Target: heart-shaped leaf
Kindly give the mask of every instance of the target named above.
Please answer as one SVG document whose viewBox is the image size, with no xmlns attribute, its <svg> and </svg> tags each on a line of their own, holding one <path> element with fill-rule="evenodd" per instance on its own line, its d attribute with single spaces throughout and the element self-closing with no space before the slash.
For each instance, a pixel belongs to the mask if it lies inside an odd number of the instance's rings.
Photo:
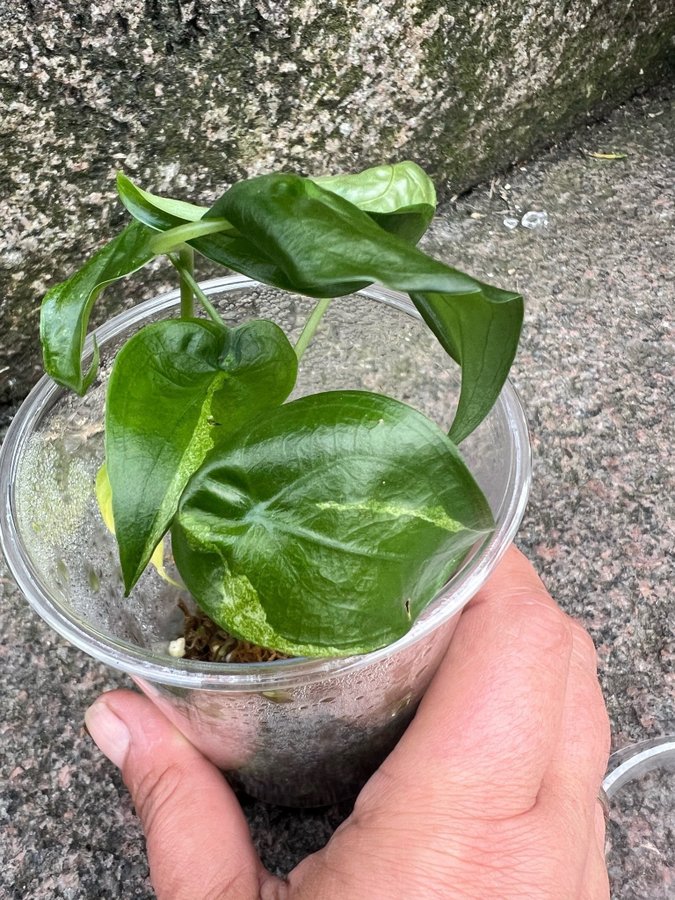
<svg viewBox="0 0 675 900">
<path fill-rule="evenodd" d="M 98 373 L 99 351 L 95 345 L 93 361 L 86 373 L 82 368 L 82 352 L 91 310 L 97 297 L 107 285 L 140 269 L 155 256 L 151 243 L 155 233 L 138 222 L 132 222 L 117 237 L 102 248 L 73 276 L 50 289 L 43 299 L 41 308 L 40 331 L 45 371 L 58 383 L 83 395 Z"/>
<path fill-rule="evenodd" d="M 214 444 L 225 439 L 249 418 L 284 401 L 294 386 L 298 360 L 284 333 L 272 322 L 259 319 L 230 330 L 201 320 L 170 320 L 148 325 L 131 338 L 118 353 L 109 382 L 106 411 L 106 462 L 112 493 L 113 516 L 126 590 L 130 590 L 144 569 L 170 523 L 185 484 Z"/>
<path fill-rule="evenodd" d="M 416 410 L 386 396 L 349 390 L 312 395 L 281 406 L 244 425 L 228 442 L 212 451 L 186 487 L 172 529 L 174 559 L 188 588 L 210 618 L 241 638 L 294 655 L 339 655 L 364 652 L 398 639 L 441 588 L 471 546 L 494 526 L 488 505 L 453 444 L 437 426 Z"/>
</svg>

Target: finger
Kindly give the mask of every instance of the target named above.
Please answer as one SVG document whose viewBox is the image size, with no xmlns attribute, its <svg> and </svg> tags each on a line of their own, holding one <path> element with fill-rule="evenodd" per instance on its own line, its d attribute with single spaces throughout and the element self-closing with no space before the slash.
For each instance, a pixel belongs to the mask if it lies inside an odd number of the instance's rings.
<svg viewBox="0 0 675 900">
<path fill-rule="evenodd" d="M 578 623 L 571 622 L 572 652 L 570 660 L 570 668 L 564 705 L 560 741 L 543 781 L 541 793 L 559 795 L 569 788 L 580 788 L 579 795 L 584 797 L 584 807 L 589 816 L 594 809 L 608 762 L 610 746 L 610 724 L 597 674 L 597 654 L 590 636 Z"/>
<path fill-rule="evenodd" d="M 90 734 L 104 754 L 121 769 L 145 831 L 152 882 L 159 900 L 181 900 L 189 898 L 214 896 L 245 900 L 259 896 L 262 884 L 268 877 L 254 850 L 245 819 L 234 795 L 218 770 L 206 760 L 147 699 L 129 691 L 115 691 L 103 695 L 86 711 L 85 720 Z"/>
<path fill-rule="evenodd" d="M 595 808 L 594 819 L 596 844 L 604 859 L 606 847 L 606 841 L 607 819 L 608 814 L 606 796 L 604 800 L 598 799 Z"/>
<path fill-rule="evenodd" d="M 578 894 L 580 900 L 610 900 L 610 889 L 604 851 L 600 849 L 596 841 L 592 840 L 587 860 L 580 890 Z M 604 814 L 597 803 L 600 816 L 604 824 Z"/>
<path fill-rule="evenodd" d="M 361 796 L 360 803 L 369 802 L 375 794 L 395 793 L 404 785 L 418 784 L 420 797 L 434 796 L 456 814 L 474 817 L 481 811 L 496 818 L 520 814 L 533 806 L 559 736 L 572 642 L 570 621 L 556 606 L 528 561 L 512 547 L 491 578 L 462 615 L 448 651 L 408 731 Z"/>
<path fill-rule="evenodd" d="M 559 742 L 543 780 L 537 804 L 537 814 L 547 821 L 548 832 L 555 838 L 563 863 L 563 877 L 573 878 L 574 872 L 568 860 L 581 859 L 591 848 L 596 858 L 602 843 L 598 839 L 598 829 L 604 835 L 604 818 L 598 796 L 608 761 L 610 738 L 609 722 L 597 675 L 597 655 L 591 639 L 580 625 L 572 623 L 573 646 Z M 576 892 L 582 888 L 579 881 Z"/>
</svg>

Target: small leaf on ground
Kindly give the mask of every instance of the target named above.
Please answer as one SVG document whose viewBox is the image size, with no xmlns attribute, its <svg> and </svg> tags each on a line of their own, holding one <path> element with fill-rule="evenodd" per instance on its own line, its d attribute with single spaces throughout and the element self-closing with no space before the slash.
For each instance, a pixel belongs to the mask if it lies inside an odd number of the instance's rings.
<svg viewBox="0 0 675 900">
<path fill-rule="evenodd" d="M 587 151 L 587 155 L 595 159 L 604 160 L 619 160 L 627 158 L 627 154 L 620 152 L 611 152 L 611 153 L 595 151 Z"/>
</svg>

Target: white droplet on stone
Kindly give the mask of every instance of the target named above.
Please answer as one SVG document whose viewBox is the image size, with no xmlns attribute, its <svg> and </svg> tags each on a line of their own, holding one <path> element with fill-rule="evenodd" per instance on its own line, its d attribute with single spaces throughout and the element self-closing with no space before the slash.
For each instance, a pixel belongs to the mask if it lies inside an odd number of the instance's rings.
<svg viewBox="0 0 675 900">
<path fill-rule="evenodd" d="M 512 217 L 506 217 L 503 221 L 504 226 L 510 230 L 516 229 L 519 223 L 517 219 Z"/>
<path fill-rule="evenodd" d="M 524 214 L 521 220 L 521 225 L 526 228 L 533 230 L 545 227 L 548 223 L 548 216 L 546 211 L 529 211 Z"/>
</svg>

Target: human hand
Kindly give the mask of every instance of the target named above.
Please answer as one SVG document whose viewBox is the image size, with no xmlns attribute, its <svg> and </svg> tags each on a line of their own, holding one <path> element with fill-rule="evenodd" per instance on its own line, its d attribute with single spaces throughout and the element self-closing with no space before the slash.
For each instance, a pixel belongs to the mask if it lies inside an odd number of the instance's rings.
<svg viewBox="0 0 675 900">
<path fill-rule="evenodd" d="M 159 900 L 376 900 L 461 898 L 468 900 L 607 900 L 609 893 L 604 858 L 604 815 L 597 796 L 608 758 L 609 725 L 596 675 L 596 653 L 586 632 L 560 611 L 525 558 L 512 547 L 488 583 L 464 610 L 448 651 L 404 737 L 359 794 L 353 813 L 337 830 L 325 848 L 302 861 L 284 881 L 269 874 L 257 858 L 242 811 L 223 777 L 145 698 L 128 691 L 115 691 L 101 696 L 86 713 L 87 728 L 102 751 L 121 769 L 145 830 L 152 882 Z"/>
</svg>

